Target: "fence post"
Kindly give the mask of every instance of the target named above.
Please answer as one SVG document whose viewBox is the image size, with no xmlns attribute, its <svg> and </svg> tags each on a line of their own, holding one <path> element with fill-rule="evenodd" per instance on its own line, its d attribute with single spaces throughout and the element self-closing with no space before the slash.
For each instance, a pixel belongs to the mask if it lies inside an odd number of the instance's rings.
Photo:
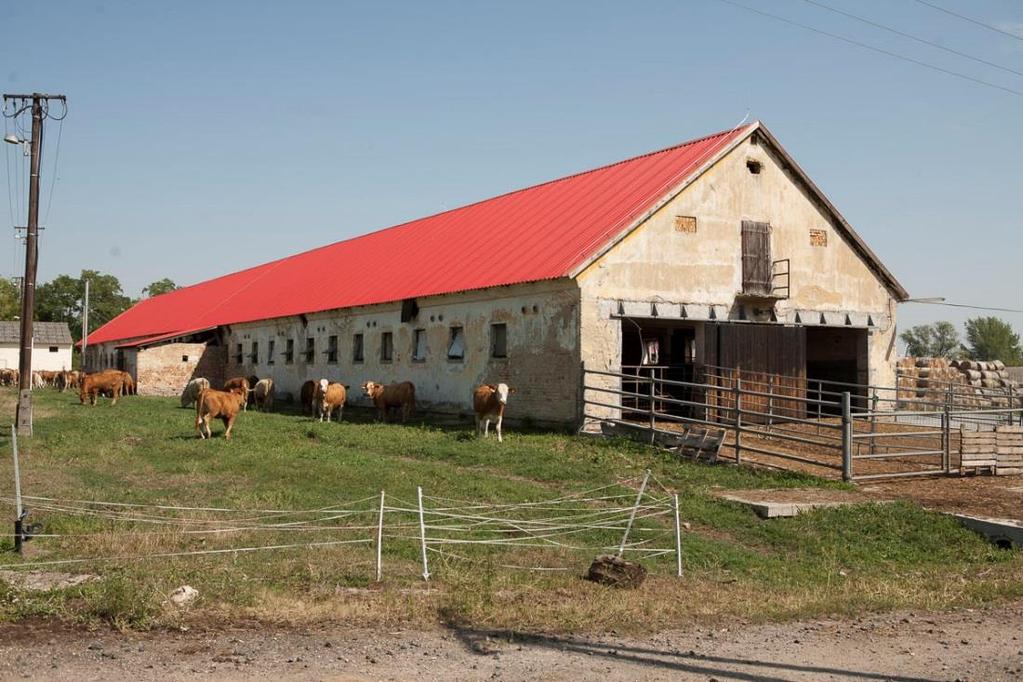
<svg viewBox="0 0 1023 682">
<path fill-rule="evenodd" d="M 774 392 L 774 376 L 772 373 L 768 378 L 768 426 L 773 427 Z"/>
<path fill-rule="evenodd" d="M 681 534 L 681 529 L 678 494 L 676 492 L 673 496 L 673 505 L 675 528 L 676 551 L 677 577 L 682 577 L 683 573 Z"/>
<path fill-rule="evenodd" d="M 12 424 L 11 429 L 15 494 L 16 516 L 14 523 L 14 549 L 19 555 L 22 551 L 23 535 L 23 524 L 24 512 L 22 504 L 20 475 L 19 458 L 17 440 L 17 432 L 16 427 Z"/>
<path fill-rule="evenodd" d="M 877 418 L 876 414 L 879 402 L 879 398 L 876 387 L 873 392 L 871 403 L 871 432 L 872 436 L 870 440 L 870 445 L 869 450 L 870 454 L 875 454 L 876 450 L 876 428 Z"/>
<path fill-rule="evenodd" d="M 733 387 L 734 430 L 735 450 L 735 457 L 737 465 L 741 463 L 741 376 L 736 372 Z"/>
<path fill-rule="evenodd" d="M 380 498 L 379 514 L 376 543 L 376 579 L 378 583 L 382 578 L 382 542 L 385 498 L 385 491 L 381 489 Z"/>
<path fill-rule="evenodd" d="M 946 398 L 942 416 L 942 463 L 944 471 L 947 475 L 951 472 L 950 455 L 950 440 L 951 434 L 950 430 L 951 422 L 951 406 L 949 400 Z"/>
<path fill-rule="evenodd" d="M 851 481 L 853 476 L 852 441 L 853 425 L 851 411 L 851 393 L 847 391 L 842 394 L 842 477 L 844 481 Z"/>
<path fill-rule="evenodd" d="M 632 526 L 649 478 L 651 473 L 649 469 L 647 469 L 636 498 L 635 504 L 631 511 L 619 548 L 617 556 L 620 557 L 623 555 L 626 543 Z"/>
<path fill-rule="evenodd" d="M 816 412 L 817 410 L 816 429 L 817 435 L 821 434 L 822 404 L 822 383 L 819 379 L 817 382 L 817 395 Z"/>
<path fill-rule="evenodd" d="M 424 515 L 422 488 L 417 486 L 418 508 L 421 539 L 421 552 L 422 556 L 423 572 L 422 576 L 425 581 L 429 581 L 429 575 L 428 567 L 426 533 Z"/>
<path fill-rule="evenodd" d="M 656 427 L 655 416 L 655 383 L 654 368 L 650 368 L 649 385 L 649 402 L 648 406 L 649 412 L 650 441 L 652 445 L 655 441 L 655 431 Z"/>
</svg>

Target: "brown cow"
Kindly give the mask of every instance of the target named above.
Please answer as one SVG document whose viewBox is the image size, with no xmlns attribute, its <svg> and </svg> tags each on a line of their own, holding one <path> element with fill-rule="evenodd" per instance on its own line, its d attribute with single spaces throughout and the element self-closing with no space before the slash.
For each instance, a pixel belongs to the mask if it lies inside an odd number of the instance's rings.
<svg viewBox="0 0 1023 682">
<path fill-rule="evenodd" d="M 124 387 L 124 380 L 121 372 L 114 370 L 109 370 L 83 376 L 80 386 L 80 403 L 84 404 L 88 396 L 91 405 L 95 406 L 99 393 L 108 394 L 112 397 L 111 406 L 115 405 Z"/>
<path fill-rule="evenodd" d="M 246 402 L 243 406 L 243 410 L 247 410 L 248 399 L 252 386 L 245 377 L 235 377 L 227 380 L 224 384 L 223 391 L 241 391 L 246 398 Z"/>
<path fill-rule="evenodd" d="M 123 388 L 122 390 L 124 395 L 137 395 L 136 384 L 131 374 L 125 371 L 121 371 L 123 383 Z"/>
<path fill-rule="evenodd" d="M 387 422 L 387 409 L 393 407 L 400 408 L 403 424 L 415 409 L 415 387 L 413 383 L 408 381 L 386 385 L 370 381 L 363 384 L 362 388 L 366 396 L 370 398 L 378 410 L 382 421 Z"/>
<path fill-rule="evenodd" d="M 199 394 L 196 403 L 196 429 L 202 439 L 212 438 L 212 432 L 210 428 L 210 421 L 217 418 L 221 419 L 225 425 L 225 438 L 230 439 L 234 422 L 247 399 L 247 393 L 239 390 L 221 391 L 210 389 L 203 389 Z"/>
<path fill-rule="evenodd" d="M 317 382 L 308 379 L 301 387 L 300 392 L 300 402 L 302 407 L 303 413 L 315 417 L 316 411 L 314 404 L 314 397 L 316 392 Z"/>
<path fill-rule="evenodd" d="M 268 378 L 258 381 L 253 388 L 254 405 L 264 411 L 268 411 L 272 409 L 275 392 L 275 387 L 272 379 Z"/>
<path fill-rule="evenodd" d="M 489 424 L 491 420 L 495 421 L 495 426 L 498 442 L 502 442 L 502 422 L 509 394 L 515 392 L 515 388 L 510 388 L 504 383 L 497 384 L 485 384 L 476 388 L 473 393 L 473 403 L 477 437 L 488 438 Z"/>
<path fill-rule="evenodd" d="M 320 422 L 324 421 L 324 415 L 328 424 L 335 409 L 338 414 L 338 422 L 343 418 L 343 409 L 347 396 L 347 387 L 340 383 L 330 382 L 326 379 L 321 379 L 316 386 L 314 398 L 314 403 L 317 410 Z"/>
</svg>

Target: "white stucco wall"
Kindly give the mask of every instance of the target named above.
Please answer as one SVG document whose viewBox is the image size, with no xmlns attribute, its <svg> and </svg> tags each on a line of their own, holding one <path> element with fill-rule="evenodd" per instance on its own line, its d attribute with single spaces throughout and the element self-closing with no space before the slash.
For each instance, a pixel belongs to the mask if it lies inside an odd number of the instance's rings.
<svg viewBox="0 0 1023 682">
<path fill-rule="evenodd" d="M 617 320 L 611 320 L 622 300 L 627 315 L 648 316 L 653 303 L 662 317 L 678 317 L 683 304 L 690 320 L 707 319 L 712 305 L 721 321 L 735 314 L 736 296 L 742 289 L 741 226 L 743 219 L 771 224 L 772 259 L 790 259 L 790 298 L 778 301 L 774 308 L 778 322 L 793 324 L 798 311 L 804 324 L 819 323 L 821 312 L 829 325 L 844 326 L 847 313 L 856 327 L 865 327 L 870 317 L 869 357 L 870 383 L 894 385 L 894 299 L 884 283 L 842 235 L 834 220 L 765 146 L 746 140 L 650 217 L 642 225 L 580 274 L 582 355 L 588 366 L 614 368 L 622 345 Z M 676 230 L 676 216 L 696 217 L 696 232 Z M 827 246 L 811 245 L 810 230 L 824 230 Z M 761 165 L 760 174 L 750 174 L 746 161 L 757 160 Z M 749 320 L 756 316 L 749 305 Z"/>
<path fill-rule="evenodd" d="M 508 419 L 528 418 L 539 423 L 570 424 L 576 420 L 576 396 L 578 388 L 578 289 L 572 280 L 560 280 L 418 299 L 419 313 L 414 321 L 401 323 L 401 303 L 391 303 L 307 315 L 307 323 L 296 317 L 231 326 L 227 346 L 227 376 L 272 377 L 279 389 L 297 400 L 302 382 L 326 378 L 350 385 L 350 401 L 365 405 L 360 386 L 366 381 L 391 382 L 409 380 L 416 385 L 418 403 L 429 411 L 465 415 L 471 412 L 471 390 L 481 383 L 505 382 L 516 389 L 508 408 Z M 507 358 L 492 358 L 490 351 L 492 323 L 507 324 Z M 446 357 L 452 326 L 462 326 L 465 337 L 465 358 L 456 361 Z M 414 330 L 423 328 L 427 336 L 427 352 L 424 361 L 412 360 Z M 384 363 L 380 356 L 381 335 L 386 332 L 393 333 L 393 360 Z M 364 361 L 353 361 L 353 335 L 363 333 Z M 330 363 L 327 358 L 328 337 L 338 336 L 338 362 Z M 309 363 L 302 357 L 307 338 L 315 338 L 315 358 Z M 282 354 L 290 337 L 295 343 L 295 360 L 288 364 Z M 269 340 L 275 340 L 274 362 L 268 365 Z M 254 340 L 258 345 L 258 360 L 253 363 L 250 350 Z M 243 363 L 236 363 L 238 343 L 242 343 Z"/>
<path fill-rule="evenodd" d="M 33 370 L 40 371 L 55 371 L 70 370 L 72 366 L 72 358 L 71 345 L 47 346 L 33 345 L 32 364 Z M 0 368 L 18 369 L 19 365 L 19 347 L 15 344 L 0 345 Z M 56 348 L 55 352 L 51 352 L 51 348 Z"/>
</svg>

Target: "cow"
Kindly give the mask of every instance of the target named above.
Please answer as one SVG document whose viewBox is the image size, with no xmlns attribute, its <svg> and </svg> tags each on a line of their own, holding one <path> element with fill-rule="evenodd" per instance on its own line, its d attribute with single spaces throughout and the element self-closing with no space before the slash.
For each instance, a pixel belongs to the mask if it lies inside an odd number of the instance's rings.
<svg viewBox="0 0 1023 682">
<path fill-rule="evenodd" d="M 311 416 L 315 416 L 316 412 L 314 405 L 314 398 L 317 386 L 317 382 L 308 379 L 301 387 L 300 392 L 300 400 L 303 412 Z"/>
<path fill-rule="evenodd" d="M 42 389 L 45 385 L 45 381 L 41 373 L 37 371 L 33 371 L 31 377 L 31 385 L 32 389 Z"/>
<path fill-rule="evenodd" d="M 367 381 L 362 386 L 365 396 L 369 397 L 378 410 L 381 419 L 386 422 L 388 408 L 395 407 L 400 409 L 403 424 L 415 409 L 415 387 L 413 383 L 408 381 L 386 385 L 377 382 Z"/>
<path fill-rule="evenodd" d="M 256 384 L 259 382 L 259 378 L 255 375 L 250 375 L 248 379 L 250 389 L 255 389 Z M 252 407 L 255 403 L 255 397 L 253 392 L 249 392 L 248 398 L 247 405 Z"/>
<path fill-rule="evenodd" d="M 273 405 L 275 390 L 273 379 L 268 378 L 259 380 L 253 389 L 254 405 L 264 411 L 269 411 Z"/>
<path fill-rule="evenodd" d="M 241 391 L 246 398 L 246 402 L 243 406 L 243 410 L 247 410 L 248 397 L 252 387 L 248 379 L 241 377 L 235 377 L 227 380 L 224 384 L 223 391 Z"/>
<path fill-rule="evenodd" d="M 198 377 L 191 380 L 186 385 L 181 395 L 180 401 L 182 408 L 188 408 L 197 401 L 199 393 L 203 390 L 210 388 L 210 384 L 207 378 Z"/>
<path fill-rule="evenodd" d="M 195 425 L 201 439 L 213 438 L 210 426 L 210 421 L 217 418 L 221 419 L 225 426 L 225 439 L 230 439 L 234 422 L 247 399 L 247 391 L 243 392 L 237 389 L 229 391 L 220 391 L 212 389 L 204 389 L 199 392 L 196 402 L 196 418 Z"/>
<path fill-rule="evenodd" d="M 18 369 L 4 368 L 0 370 L 0 385 L 9 386 L 18 385 L 20 376 Z"/>
<path fill-rule="evenodd" d="M 323 423 L 325 415 L 328 424 L 335 409 L 338 414 L 338 422 L 343 418 L 343 410 L 347 395 L 347 387 L 341 383 L 330 382 L 326 379 L 321 379 L 315 388 L 314 403 L 319 417 L 319 421 Z"/>
<path fill-rule="evenodd" d="M 477 437 L 487 438 L 488 434 L 490 421 L 495 421 L 495 426 L 498 442 L 503 442 L 502 435 L 502 425 L 505 408 L 507 404 L 509 394 L 516 390 L 503 383 L 497 384 L 482 384 L 473 391 L 473 404 Z"/>
<path fill-rule="evenodd" d="M 136 384 L 131 374 L 125 371 L 121 371 L 122 380 L 123 384 L 122 391 L 124 395 L 137 395 Z"/>
<path fill-rule="evenodd" d="M 114 370 L 85 375 L 81 381 L 79 395 L 81 404 L 85 403 L 87 396 L 91 405 L 96 406 L 97 398 L 100 393 L 108 394 L 112 397 L 111 406 L 115 405 L 124 387 L 124 381 L 121 372 Z"/>
</svg>

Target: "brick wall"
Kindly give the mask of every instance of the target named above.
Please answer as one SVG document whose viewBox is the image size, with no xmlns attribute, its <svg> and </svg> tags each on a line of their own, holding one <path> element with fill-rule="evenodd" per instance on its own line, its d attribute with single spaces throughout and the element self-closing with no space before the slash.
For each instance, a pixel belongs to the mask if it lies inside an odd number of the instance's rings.
<svg viewBox="0 0 1023 682">
<path fill-rule="evenodd" d="M 188 382 L 193 378 L 202 376 L 210 380 L 212 386 L 220 386 L 223 382 L 225 358 L 223 346 L 209 346 L 205 343 L 172 343 L 138 350 L 136 364 L 136 378 L 139 395 L 178 396 Z"/>
</svg>

